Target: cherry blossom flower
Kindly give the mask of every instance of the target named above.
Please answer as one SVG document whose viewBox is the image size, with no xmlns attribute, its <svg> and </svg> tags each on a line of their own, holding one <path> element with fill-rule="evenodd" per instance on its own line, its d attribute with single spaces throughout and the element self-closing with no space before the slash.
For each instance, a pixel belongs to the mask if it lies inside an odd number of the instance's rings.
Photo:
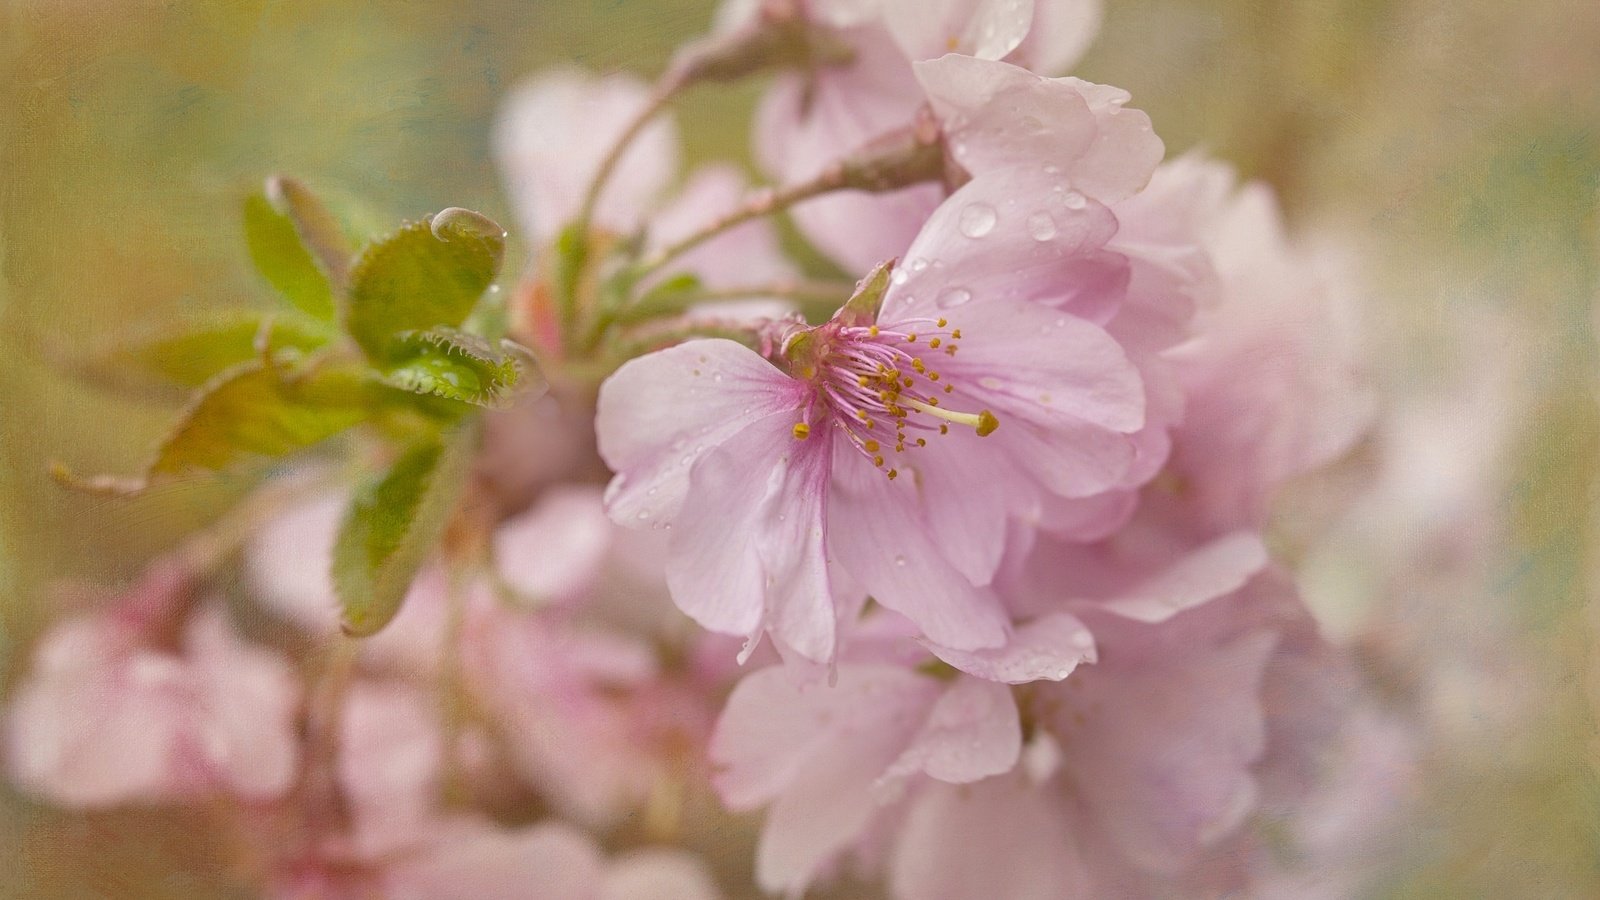
<svg viewBox="0 0 1600 900">
<path fill-rule="evenodd" d="M 142 622 L 113 611 L 72 618 L 56 626 L 37 648 L 34 667 L 12 700 L 6 721 L 7 761 L 12 778 L 23 787 L 68 807 L 95 808 L 134 803 L 161 803 L 220 793 L 247 801 L 271 800 L 288 789 L 295 775 L 298 752 L 294 731 L 300 692 L 287 663 L 271 651 L 242 642 L 219 613 L 207 609 L 186 627 L 181 651 L 154 646 Z"/>
<path fill-rule="evenodd" d="M 1163 149 L 1142 112 L 1122 109 L 1127 93 L 1074 79 L 1049 79 L 1029 72 L 1027 64 L 1052 74 L 1066 69 L 1093 33 L 1099 5 L 1080 2 L 1023 2 L 945 3 L 893 2 L 884 4 L 877 18 L 813 13 L 852 54 L 851 62 L 779 78 L 766 95 L 757 116 L 756 147 L 764 168 L 782 182 L 802 182 L 818 176 L 845 156 L 897 134 L 930 130 L 948 154 L 947 180 L 958 186 L 964 178 L 993 168 L 1001 158 L 1070 171 L 1077 194 L 1108 203 L 1138 188 Z M 862 274 L 879 261 L 903 253 L 922 222 L 948 192 L 945 185 L 926 183 L 883 194 L 839 191 L 796 206 L 793 215 L 809 239 L 847 269 Z"/>
<path fill-rule="evenodd" d="M 712 630 L 755 637 L 765 630 L 806 658 L 825 661 L 833 652 L 838 617 L 855 602 L 837 586 L 829 561 L 883 604 L 910 617 L 934 643 L 969 650 L 1004 644 L 1009 623 L 985 587 L 1002 557 L 1007 519 L 1036 510 L 1041 495 L 1082 496 L 1106 489 L 1120 478 L 1133 456 L 1126 434 L 1141 428 L 1143 400 L 1139 377 L 1118 345 L 1093 323 L 1031 300 L 1071 291 L 1053 278 L 1061 261 L 1094 233 L 1033 234 L 1017 197 L 1035 196 L 1043 209 L 1059 201 L 1002 172 L 973 182 L 940 207 L 885 288 L 883 269 L 863 289 L 882 297 L 854 301 L 822 327 L 781 329 L 772 361 L 731 340 L 697 340 L 629 362 L 602 386 L 597 423 L 601 452 L 617 473 L 607 496 L 610 513 L 621 525 L 672 527 L 668 580 L 679 607 Z"/>
</svg>

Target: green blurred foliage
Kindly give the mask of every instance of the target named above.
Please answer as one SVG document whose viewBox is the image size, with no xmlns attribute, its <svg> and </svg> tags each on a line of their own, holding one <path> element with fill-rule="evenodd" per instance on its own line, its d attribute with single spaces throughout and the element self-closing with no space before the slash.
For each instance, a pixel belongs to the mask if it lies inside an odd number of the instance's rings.
<svg viewBox="0 0 1600 900">
<path fill-rule="evenodd" d="M 1515 542 L 1494 599 L 1512 613 L 1504 651 L 1530 660 L 1545 692 L 1531 728 L 1489 748 L 1439 748 L 1428 761 L 1429 788 L 1410 842 L 1372 874 L 1374 897 L 1600 897 L 1600 794 L 1595 774 L 1596 617 L 1591 607 L 1600 420 L 1595 403 L 1596 210 L 1600 168 L 1600 21 L 1590 0 L 1510 4 L 1492 0 L 1135 0 L 1111 3 L 1100 39 L 1078 74 L 1130 89 L 1175 153 L 1199 145 L 1278 187 L 1292 220 L 1354 234 L 1381 302 L 1369 322 L 1380 382 L 1401 391 L 1431 362 L 1430 328 L 1475 304 L 1509 310 L 1535 352 L 1515 470 L 1506 474 L 1504 510 Z M 12 0 L 0 5 L 0 518 L 0 668 L 54 609 L 47 582 L 66 574 L 120 581 L 245 488 L 238 478 L 166 488 L 129 502 L 65 494 L 46 477 L 46 461 L 58 457 L 80 471 L 134 471 L 166 428 L 172 409 L 103 393 L 65 376 L 43 361 L 51 348 L 98 345 L 134 327 L 275 300 L 252 270 L 237 210 L 267 172 L 300 176 L 367 233 L 452 205 L 512 222 L 487 150 L 496 103 L 517 79 L 550 64 L 657 72 L 674 45 L 705 30 L 709 0 L 477 0 L 130 2 Z M 213 846 L 194 846 L 178 815 L 135 812 L 76 819 L 16 801 L 0 817 L 0 894 L 36 897 L 230 895 Z M 745 119 L 758 87 L 693 91 L 678 107 L 690 159 L 745 154 Z"/>
</svg>

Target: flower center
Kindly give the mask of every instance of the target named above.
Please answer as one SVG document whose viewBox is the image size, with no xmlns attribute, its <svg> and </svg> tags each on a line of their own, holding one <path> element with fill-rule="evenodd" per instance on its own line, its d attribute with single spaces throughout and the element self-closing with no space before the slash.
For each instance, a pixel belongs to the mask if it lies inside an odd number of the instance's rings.
<svg viewBox="0 0 1600 900">
<path fill-rule="evenodd" d="M 934 368 L 941 354 L 954 357 L 959 349 L 962 333 L 945 319 L 919 318 L 896 323 L 893 330 L 874 325 L 850 325 L 835 321 L 816 329 L 814 351 L 799 367 L 799 374 L 816 387 L 794 430 L 795 439 L 806 439 L 819 416 L 829 412 L 855 447 L 892 480 L 899 474 L 885 456 L 926 445 L 928 437 L 948 434 L 951 424 L 973 428 L 979 436 L 987 436 L 999 426 L 998 419 L 987 408 L 976 413 L 951 410 L 940 403 L 956 389 Z"/>
</svg>

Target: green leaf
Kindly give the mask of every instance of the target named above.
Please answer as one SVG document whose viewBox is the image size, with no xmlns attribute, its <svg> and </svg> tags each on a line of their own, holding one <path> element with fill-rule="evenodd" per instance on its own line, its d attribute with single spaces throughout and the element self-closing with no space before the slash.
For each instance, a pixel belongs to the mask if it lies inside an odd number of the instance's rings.
<svg viewBox="0 0 1600 900">
<path fill-rule="evenodd" d="M 343 290 L 355 252 L 338 221 L 321 200 L 300 182 L 288 177 L 275 175 L 267 179 L 265 187 L 266 196 L 276 210 L 290 219 L 302 244 L 316 259 L 331 282 L 336 293 Z"/>
<path fill-rule="evenodd" d="M 97 385 L 136 394 L 168 394 L 199 387 L 223 371 L 267 353 L 272 356 L 286 350 L 306 352 L 326 344 L 334 335 L 327 326 L 295 314 L 266 314 L 255 310 L 237 309 L 193 321 L 149 329 L 107 343 L 85 354 L 55 351 L 65 367 Z"/>
<path fill-rule="evenodd" d="M 895 260 L 889 260 L 876 267 L 857 284 L 855 292 L 845 304 L 841 311 L 841 319 L 851 324 L 868 325 L 876 321 L 884 297 L 890 284 L 890 278 Z"/>
<path fill-rule="evenodd" d="M 200 391 L 156 451 L 142 476 L 129 478 L 111 476 L 79 477 L 60 464 L 53 464 L 50 474 L 65 486 L 90 492 L 129 495 L 144 491 L 153 483 L 195 471 L 217 471 L 249 460 L 280 457 L 312 446 L 368 418 L 382 400 L 383 388 L 371 381 L 365 369 L 340 365 L 300 370 L 255 359 L 224 371 Z"/>
<path fill-rule="evenodd" d="M 335 309 L 333 288 L 328 274 L 303 243 L 293 216 L 275 206 L 268 194 L 253 194 L 246 199 L 243 212 L 245 235 L 252 261 L 266 280 L 297 308 L 319 319 L 332 320 Z M 269 180 L 268 191 L 272 191 L 273 185 Z"/>
<path fill-rule="evenodd" d="M 488 407 L 504 406 L 515 395 L 543 389 L 546 385 L 532 353 L 522 346 L 508 340 L 500 342 L 498 347 L 475 335 L 447 328 L 437 328 L 424 332 L 408 332 L 396 337 L 397 353 L 407 354 L 406 358 L 386 370 L 384 382 L 403 390 Z"/>
<path fill-rule="evenodd" d="M 194 470 L 215 471 L 252 457 L 280 457 L 311 446 L 362 421 L 371 412 L 371 395 L 364 373 L 356 368 L 330 367 L 301 372 L 256 360 L 228 370 L 204 388 L 160 447 L 148 471 L 150 477 L 179 474 Z"/>
<path fill-rule="evenodd" d="M 497 275 L 504 251 L 504 230 L 483 215 L 453 207 L 434 215 L 430 221 L 409 224 L 387 237 L 365 247 L 352 269 L 343 320 L 347 331 L 374 361 L 394 361 L 405 352 L 391 340 L 400 333 L 461 325 Z"/>
<path fill-rule="evenodd" d="M 358 637 L 377 633 L 394 618 L 418 569 L 439 542 L 470 470 L 476 443 L 476 427 L 469 423 L 439 442 L 423 443 L 404 454 L 382 478 L 360 490 L 347 512 L 335 545 L 332 576 L 341 603 L 343 630 Z"/>
</svg>

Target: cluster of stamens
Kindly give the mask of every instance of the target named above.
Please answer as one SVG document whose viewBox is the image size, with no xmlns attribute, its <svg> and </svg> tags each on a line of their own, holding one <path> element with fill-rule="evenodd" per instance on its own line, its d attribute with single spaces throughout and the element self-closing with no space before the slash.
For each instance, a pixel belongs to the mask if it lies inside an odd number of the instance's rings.
<svg viewBox="0 0 1600 900">
<path fill-rule="evenodd" d="M 817 386 L 800 422 L 794 426 L 795 439 L 807 439 L 824 405 L 855 447 L 892 480 L 900 474 L 888 455 L 927 445 L 928 438 L 949 433 L 951 423 L 972 428 L 983 437 L 997 429 L 999 422 L 988 409 L 975 413 L 953 411 L 941 405 L 941 399 L 956 390 L 930 363 L 941 354 L 954 357 L 960 348 L 961 329 L 951 328 L 945 318 L 926 318 L 897 322 L 892 330 L 875 325 L 848 325 L 836 322 L 818 328 L 816 354 L 800 373 Z"/>
</svg>

